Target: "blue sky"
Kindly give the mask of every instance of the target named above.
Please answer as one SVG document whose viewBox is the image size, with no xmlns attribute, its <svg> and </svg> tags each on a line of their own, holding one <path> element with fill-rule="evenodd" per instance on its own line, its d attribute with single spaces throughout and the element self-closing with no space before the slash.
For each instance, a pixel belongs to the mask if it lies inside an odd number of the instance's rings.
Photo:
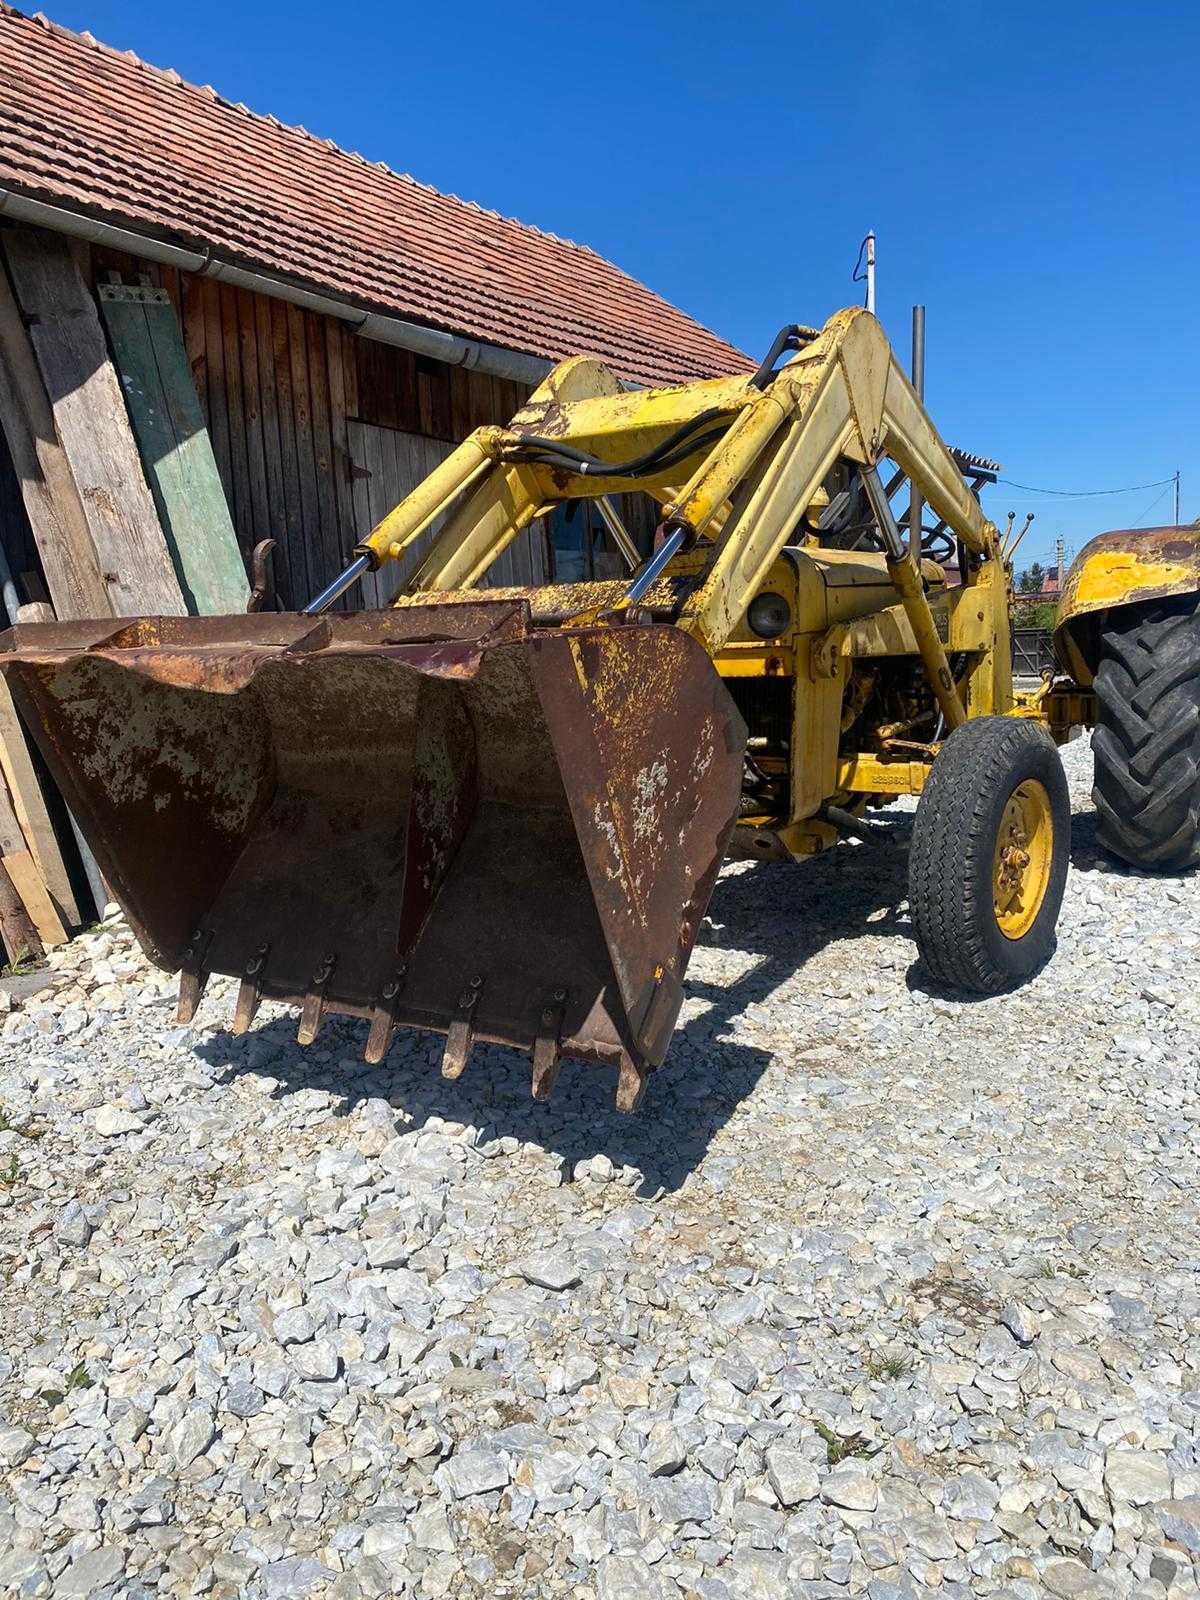
<svg viewBox="0 0 1200 1600">
<path fill-rule="evenodd" d="M 52 17 L 441 187 L 592 246 L 749 351 L 760 352 L 783 321 L 818 321 L 862 292 L 848 280 L 861 237 L 869 225 L 879 234 L 879 312 L 899 349 L 908 350 L 910 304 L 928 306 L 928 406 L 947 439 L 1005 463 L 1005 476 L 1033 486 L 1085 491 L 1145 483 L 1182 471 L 1184 521 L 1200 517 L 1199 120 L 1195 112 L 1200 9 L 1188 3 L 863 3 L 850 7 L 643 0 L 642 5 L 506 7 L 463 0 L 447 5 L 208 0 L 203 8 L 148 8 L 131 0 L 46 0 Z M 1004 485 L 987 492 L 989 514 L 1037 512 L 1022 556 L 1047 558 L 1059 533 L 1076 548 L 1095 530 L 1171 520 L 1170 490 L 1081 499 L 1042 498 Z"/>
</svg>

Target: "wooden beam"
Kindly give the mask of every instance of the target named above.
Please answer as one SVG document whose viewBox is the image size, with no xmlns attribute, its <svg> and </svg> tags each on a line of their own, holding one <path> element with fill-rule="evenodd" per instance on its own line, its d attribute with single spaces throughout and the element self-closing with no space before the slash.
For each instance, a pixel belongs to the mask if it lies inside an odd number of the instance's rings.
<svg viewBox="0 0 1200 1600">
<path fill-rule="evenodd" d="M 42 946 L 48 947 L 66 942 L 68 935 L 23 837 L 8 790 L 0 782 L 0 855 L 6 876 L 18 896 Z M 13 941 L 26 942 L 26 954 L 40 954 L 34 946 L 23 940 L 19 918 L 6 918 L 6 933 L 11 930 Z M 10 945 L 10 958 L 16 960 L 22 952 Z"/>
<path fill-rule="evenodd" d="M 0 859 L 0 935 L 3 939 L 5 951 L 13 964 L 27 957 L 37 958 L 44 954 L 44 946 L 4 862 Z"/>
<path fill-rule="evenodd" d="M 0 766 L 16 818 L 38 874 L 58 910 L 61 921 L 78 927 L 82 920 L 45 803 L 18 715 L 6 682 L 0 677 Z M 22 884 L 18 888 L 24 898 Z"/>
<path fill-rule="evenodd" d="M 75 481 L 54 424 L 53 415 L 36 359 L 7 275 L 0 260 L 0 417 L 45 577 L 57 615 L 62 619 L 103 618 L 114 614 Z"/>
<path fill-rule="evenodd" d="M 18 306 L 26 323 L 59 438 L 69 464 L 97 556 L 112 615 L 185 614 L 186 607 L 147 483 L 95 304 L 65 239 L 40 230 L 18 226 L 4 234 L 4 249 Z"/>
</svg>

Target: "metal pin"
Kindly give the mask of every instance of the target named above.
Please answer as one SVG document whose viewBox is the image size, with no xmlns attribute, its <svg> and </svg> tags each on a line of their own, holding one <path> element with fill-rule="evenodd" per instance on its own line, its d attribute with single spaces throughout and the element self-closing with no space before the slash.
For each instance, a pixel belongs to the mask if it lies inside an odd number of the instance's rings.
<svg viewBox="0 0 1200 1600">
<path fill-rule="evenodd" d="M 303 1047 L 313 1043 L 320 1029 L 324 1011 L 326 987 L 333 972 L 337 956 L 331 952 L 314 974 L 304 999 L 297 1034 L 297 1043 Z"/>
<path fill-rule="evenodd" d="M 474 1015 L 483 984 L 482 976 L 474 976 L 460 996 L 458 1014 L 451 1022 L 448 1031 L 442 1060 L 441 1073 L 445 1079 L 455 1080 L 461 1076 L 467 1064 L 474 1040 Z"/>
<path fill-rule="evenodd" d="M 376 1064 L 383 1060 L 390 1045 L 395 1029 L 395 1018 L 405 970 L 402 966 L 395 975 L 382 985 L 379 998 L 373 1008 L 370 1028 L 363 1054 L 365 1061 L 370 1064 Z"/>
<path fill-rule="evenodd" d="M 565 1009 L 566 989 L 556 989 L 542 1010 L 539 1028 L 535 1038 L 532 1055 L 531 1093 L 535 1100 L 542 1102 L 550 1099 L 560 1068 L 561 1030 Z"/>
<path fill-rule="evenodd" d="M 195 1015 L 210 974 L 206 964 L 208 951 L 212 941 L 212 931 L 198 929 L 184 952 L 180 975 L 180 983 L 176 1019 L 179 1024 L 191 1023 Z"/>
<path fill-rule="evenodd" d="M 247 962 L 239 988 L 231 1031 L 236 1035 L 246 1034 L 251 1025 L 261 1000 L 266 961 L 270 946 L 264 943 L 252 958 Z"/>
</svg>

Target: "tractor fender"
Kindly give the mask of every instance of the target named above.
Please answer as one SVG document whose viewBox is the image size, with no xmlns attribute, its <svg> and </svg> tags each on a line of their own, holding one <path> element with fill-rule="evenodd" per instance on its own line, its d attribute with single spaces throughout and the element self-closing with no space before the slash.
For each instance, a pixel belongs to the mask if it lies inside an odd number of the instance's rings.
<svg viewBox="0 0 1200 1600">
<path fill-rule="evenodd" d="M 1056 612 L 1053 641 L 1059 661 L 1081 687 L 1090 687 L 1099 661 L 1099 634 L 1114 610 L 1165 598 L 1200 592 L 1200 526 L 1168 526 L 1155 528 L 1114 530 L 1094 537 L 1080 552 L 1069 569 Z"/>
</svg>

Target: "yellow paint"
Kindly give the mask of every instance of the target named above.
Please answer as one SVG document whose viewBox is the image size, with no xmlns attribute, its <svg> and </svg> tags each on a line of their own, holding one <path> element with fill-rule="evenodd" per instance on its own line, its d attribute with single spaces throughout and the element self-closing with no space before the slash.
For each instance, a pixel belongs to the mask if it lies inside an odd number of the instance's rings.
<svg viewBox="0 0 1200 1600">
<path fill-rule="evenodd" d="M 586 693 L 588 685 L 578 638 L 573 634 L 568 634 L 568 643 L 580 687 Z"/>
<path fill-rule="evenodd" d="M 888 759 L 864 753 L 838 760 L 836 772 L 837 791 L 849 793 L 874 793 L 894 795 L 920 793 L 931 769 L 932 761 Z"/>
<path fill-rule="evenodd" d="M 1186 591 L 1197 587 L 1197 576 L 1195 570 L 1179 563 L 1143 561 L 1132 551 L 1099 552 L 1087 559 L 1073 583 L 1072 608 L 1108 606 L 1128 600 L 1136 591 L 1144 589 Z"/>
<path fill-rule="evenodd" d="M 1007 801 L 998 832 L 993 857 L 993 908 L 998 926 L 1007 939 L 1016 940 L 1025 936 L 1033 925 L 1043 904 L 1052 866 L 1054 827 L 1048 792 L 1039 781 L 1031 779 L 1018 786 Z"/>
</svg>

